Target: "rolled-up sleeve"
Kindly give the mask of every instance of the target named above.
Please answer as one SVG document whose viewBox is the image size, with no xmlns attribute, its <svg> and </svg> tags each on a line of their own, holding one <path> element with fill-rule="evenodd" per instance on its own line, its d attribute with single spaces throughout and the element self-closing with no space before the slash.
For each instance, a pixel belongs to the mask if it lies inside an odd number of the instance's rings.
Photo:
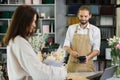
<svg viewBox="0 0 120 80">
<path fill-rule="evenodd" d="M 92 41 L 91 41 L 93 45 L 93 50 L 99 50 L 100 51 L 101 38 L 100 29 L 99 28 L 95 28 L 94 30 L 93 28 L 92 37 Z"/>
<path fill-rule="evenodd" d="M 69 27 L 66 33 L 66 37 L 64 42 L 64 46 L 69 46 L 70 48 L 70 30 Z"/>
<path fill-rule="evenodd" d="M 67 30 L 65 39 L 63 47 L 64 46 L 69 46 L 70 48 L 73 37 L 74 33 L 76 26 L 75 28 L 76 25 L 77 24 L 73 25 L 72 25 L 68 27 L 68 30 Z"/>
</svg>

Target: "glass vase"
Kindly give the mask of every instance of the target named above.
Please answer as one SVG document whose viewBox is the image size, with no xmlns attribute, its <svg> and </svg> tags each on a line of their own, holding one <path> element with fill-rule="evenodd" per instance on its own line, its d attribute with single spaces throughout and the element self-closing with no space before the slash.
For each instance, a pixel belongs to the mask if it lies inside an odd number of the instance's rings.
<svg viewBox="0 0 120 80">
<path fill-rule="evenodd" d="M 111 55 L 112 61 L 112 65 L 117 65 L 118 66 L 115 72 L 115 77 L 118 78 L 119 77 L 120 79 L 120 50 L 116 50 L 115 47 L 113 50 L 112 48 Z"/>
</svg>

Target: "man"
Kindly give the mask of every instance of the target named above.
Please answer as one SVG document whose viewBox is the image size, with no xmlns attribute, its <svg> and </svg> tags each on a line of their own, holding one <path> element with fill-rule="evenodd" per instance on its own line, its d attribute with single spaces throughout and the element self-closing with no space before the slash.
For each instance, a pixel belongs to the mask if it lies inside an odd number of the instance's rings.
<svg viewBox="0 0 120 80">
<path fill-rule="evenodd" d="M 70 72 L 76 72 L 87 71 L 92 72 L 90 71 L 95 71 L 94 69 L 94 65 L 92 59 L 99 54 L 100 46 L 100 42 L 101 38 L 100 29 L 93 25 L 89 23 L 89 20 L 92 16 L 91 9 L 90 11 L 89 7 L 85 6 L 81 6 L 78 11 L 77 15 L 78 19 L 79 17 L 80 23 L 76 24 L 74 24 L 70 26 L 69 27 L 67 31 L 65 40 L 64 45 L 64 49 L 65 47 L 66 52 L 70 54 L 67 66 L 67 71 Z M 81 60 L 81 58 L 78 57 L 83 56 Z M 82 63 L 81 61 L 82 60 Z"/>
</svg>

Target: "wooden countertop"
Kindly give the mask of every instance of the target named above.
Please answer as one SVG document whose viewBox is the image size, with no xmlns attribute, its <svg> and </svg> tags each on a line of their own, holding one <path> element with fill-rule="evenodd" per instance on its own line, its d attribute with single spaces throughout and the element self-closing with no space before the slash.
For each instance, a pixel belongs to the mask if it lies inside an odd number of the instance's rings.
<svg viewBox="0 0 120 80">
<path fill-rule="evenodd" d="M 67 80 L 90 80 L 85 77 L 86 76 L 81 76 L 74 74 L 68 74 L 67 76 Z"/>
<path fill-rule="evenodd" d="M 103 71 L 98 71 L 94 72 L 78 72 L 68 73 L 67 75 L 67 79 L 70 80 L 88 80 L 92 79 L 96 77 L 98 77 L 102 75 Z"/>
</svg>

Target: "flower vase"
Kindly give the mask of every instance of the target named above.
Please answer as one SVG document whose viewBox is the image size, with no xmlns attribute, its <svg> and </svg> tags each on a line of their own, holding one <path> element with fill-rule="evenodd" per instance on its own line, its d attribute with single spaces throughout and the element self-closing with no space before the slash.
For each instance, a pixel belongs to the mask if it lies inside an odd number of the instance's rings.
<svg viewBox="0 0 120 80">
<path fill-rule="evenodd" d="M 116 65 L 117 67 L 116 71 L 115 72 L 115 77 L 118 78 L 119 77 L 120 79 L 120 51 L 114 48 L 113 48 L 111 52 L 112 64 L 112 65 Z"/>
<path fill-rule="evenodd" d="M 110 46 L 111 50 L 111 55 L 112 61 L 112 65 L 117 65 L 117 68 L 115 72 L 116 77 L 120 77 L 120 37 L 114 36 L 113 37 L 113 38 L 106 39 L 108 40 L 108 45 Z"/>
</svg>

